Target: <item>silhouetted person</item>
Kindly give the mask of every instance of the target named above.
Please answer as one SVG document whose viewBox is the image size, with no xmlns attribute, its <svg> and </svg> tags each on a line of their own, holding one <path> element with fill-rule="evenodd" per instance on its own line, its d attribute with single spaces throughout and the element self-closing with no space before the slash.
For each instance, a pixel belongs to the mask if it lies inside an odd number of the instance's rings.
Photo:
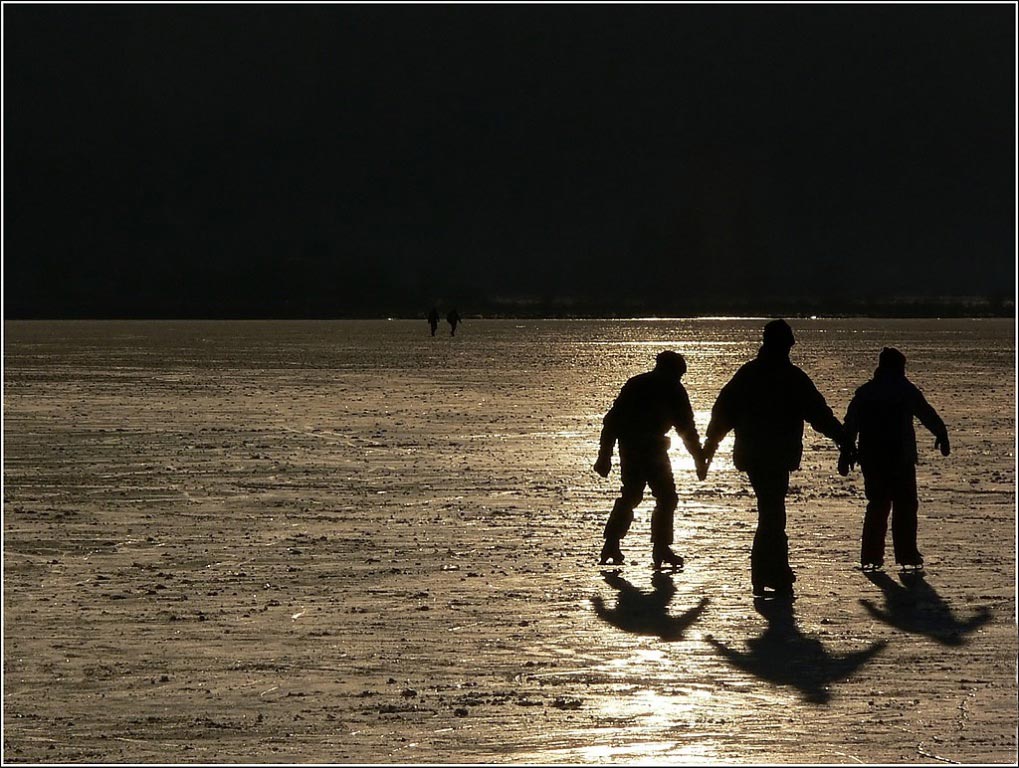
<svg viewBox="0 0 1019 768">
<path fill-rule="evenodd" d="M 624 631 L 636 634 L 654 636 L 666 641 L 673 641 L 681 639 L 686 629 L 698 619 L 708 603 L 708 597 L 701 598 L 698 604 L 678 617 L 669 616 L 668 607 L 677 591 L 670 574 L 657 572 L 652 576 L 653 593 L 645 593 L 617 574 L 602 572 L 605 582 L 618 591 L 616 605 L 608 609 L 600 595 L 592 598 L 592 604 L 599 618 Z"/>
<path fill-rule="evenodd" d="M 795 342 L 791 328 L 784 320 L 774 320 L 765 325 L 762 346 L 756 358 L 742 366 L 720 392 L 714 405 L 704 447 L 705 467 L 709 464 L 720 442 L 731 429 L 736 433 L 732 460 L 737 469 L 746 472 L 757 498 L 758 520 L 751 556 L 751 576 L 754 596 L 762 596 L 766 587 L 790 595 L 796 578 L 789 564 L 785 501 L 791 472 L 800 467 L 804 421 L 840 445 L 844 439 L 843 428 L 807 374 L 790 361 L 789 354 Z"/>
<path fill-rule="evenodd" d="M 439 314 L 436 308 L 434 306 L 428 314 L 428 321 L 431 331 L 431 336 L 435 335 L 439 321 Z"/>
<path fill-rule="evenodd" d="M 916 482 L 917 447 L 913 421 L 915 416 L 935 437 L 935 445 L 945 457 L 951 453 L 946 425 L 920 391 L 905 375 L 905 355 L 893 348 L 884 348 L 879 356 L 879 363 L 872 379 L 857 390 L 845 414 L 846 450 L 840 458 L 839 473 L 846 475 L 855 460 L 859 462 L 864 478 L 867 503 L 861 543 L 861 565 L 866 571 L 883 565 L 885 541 L 889 511 L 892 516 L 892 535 L 895 559 L 900 565 L 921 568 L 924 560 L 917 547 L 917 522 L 918 500 Z M 859 447 L 853 449 L 858 435 Z"/>
<path fill-rule="evenodd" d="M 454 307 L 447 315 L 447 322 L 449 323 L 451 330 L 451 336 L 455 335 L 457 326 L 462 320 L 456 309 Z"/>
<path fill-rule="evenodd" d="M 604 478 L 610 473 L 614 446 L 618 440 L 622 487 L 603 532 L 605 540 L 600 559 L 601 564 L 624 562 L 619 543 L 626 534 L 633 520 L 633 511 L 642 501 L 645 486 L 649 486 L 656 502 L 651 518 L 651 533 L 654 567 L 659 568 L 664 562 L 673 567 L 681 567 L 684 560 L 670 549 L 673 539 L 673 517 L 678 501 L 668 450 L 670 443 L 667 433 L 674 427 L 697 464 L 699 474 L 702 466 L 701 447 L 688 395 L 680 380 L 687 370 L 685 360 L 676 352 L 664 351 L 658 354 L 654 370 L 631 378 L 626 382 L 603 421 L 598 458 L 594 466 L 596 472 Z"/>
</svg>

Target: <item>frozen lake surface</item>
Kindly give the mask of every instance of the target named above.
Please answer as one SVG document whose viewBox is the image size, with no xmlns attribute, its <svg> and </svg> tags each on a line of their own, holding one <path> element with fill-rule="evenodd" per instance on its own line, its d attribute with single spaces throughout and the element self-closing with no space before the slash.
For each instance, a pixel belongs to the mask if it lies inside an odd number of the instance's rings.
<svg viewBox="0 0 1019 768">
<path fill-rule="evenodd" d="M 607 481 L 592 472 L 602 416 L 626 378 L 649 369 L 658 350 L 675 349 L 688 358 L 687 386 L 702 435 L 717 391 L 758 348 L 762 320 L 559 321 L 467 320 L 452 339 L 444 323 L 434 339 L 423 320 L 308 322 L 5 322 L 4 366 L 4 759 L 12 762 L 726 762 L 1015 762 L 1017 755 L 1015 412 L 1015 323 L 1011 320 L 794 320 L 794 359 L 813 379 L 841 419 L 854 389 L 871 376 L 881 346 L 897 346 L 908 358 L 907 372 L 948 423 L 954 452 L 944 459 L 919 423 L 919 544 L 928 564 L 926 579 L 904 581 L 893 567 L 874 579 L 855 570 L 864 505 L 862 476 L 838 477 L 835 447 L 808 428 L 802 469 L 794 475 L 788 503 L 791 561 L 798 574 L 796 602 L 754 607 L 748 562 L 756 515 L 749 485 L 730 463 L 731 436 L 702 483 L 677 438 L 671 451 L 680 496 L 675 547 L 688 561 L 679 575 L 651 576 L 648 493 L 624 546 L 628 564 L 617 573 L 596 566 L 602 527 L 618 487 L 618 466 Z"/>
</svg>

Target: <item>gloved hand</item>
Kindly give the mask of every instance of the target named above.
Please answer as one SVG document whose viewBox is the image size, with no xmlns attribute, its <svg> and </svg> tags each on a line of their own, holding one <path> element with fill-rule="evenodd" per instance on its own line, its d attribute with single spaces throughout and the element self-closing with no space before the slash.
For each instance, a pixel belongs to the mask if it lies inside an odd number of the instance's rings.
<svg viewBox="0 0 1019 768">
<path fill-rule="evenodd" d="M 694 456 L 697 478 L 702 481 L 706 479 L 708 467 L 703 449 Z"/>
<path fill-rule="evenodd" d="M 857 461 L 857 457 L 855 451 L 851 448 L 845 448 L 840 453 L 838 461 L 838 473 L 845 478 L 854 467 Z"/>
<path fill-rule="evenodd" d="M 593 467 L 595 472 L 604 478 L 607 478 L 611 470 L 612 463 L 611 458 L 611 454 L 600 453 Z"/>
<path fill-rule="evenodd" d="M 946 432 L 936 438 L 935 443 L 935 448 L 939 448 L 943 456 L 950 456 L 950 447 L 948 434 Z"/>
</svg>

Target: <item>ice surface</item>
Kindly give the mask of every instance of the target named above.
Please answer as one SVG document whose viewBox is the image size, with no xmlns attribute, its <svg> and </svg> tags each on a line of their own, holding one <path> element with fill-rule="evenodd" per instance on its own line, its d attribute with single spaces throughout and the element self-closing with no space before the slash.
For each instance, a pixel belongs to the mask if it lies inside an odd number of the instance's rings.
<svg viewBox="0 0 1019 768">
<path fill-rule="evenodd" d="M 680 495 L 675 549 L 686 557 L 685 572 L 652 578 L 648 537 L 649 493 L 623 546 L 629 561 L 617 575 L 596 566 L 602 526 L 618 486 L 617 468 L 607 481 L 592 472 L 601 417 L 626 378 L 648 369 L 663 347 L 683 352 L 690 368 L 685 380 L 702 434 L 717 390 L 757 349 L 762 320 L 554 321 L 468 319 L 455 336 L 430 337 L 426 321 L 266 322 L 6 322 L 4 360 L 4 758 L 13 761 L 294 762 L 1015 762 L 1016 756 L 1015 321 L 795 320 L 794 360 L 809 373 L 841 419 L 854 388 L 870 377 L 882 345 L 897 346 L 908 356 L 908 373 L 949 425 L 954 453 L 943 459 L 919 424 L 920 543 L 929 571 L 919 582 L 855 571 L 863 507 L 862 478 L 837 476 L 835 447 L 810 430 L 788 502 L 792 563 L 799 577 L 795 604 L 755 606 L 749 594 L 749 550 L 754 528 L 753 496 L 722 445 L 707 481 L 699 483 L 678 438 L 671 451 Z"/>
</svg>

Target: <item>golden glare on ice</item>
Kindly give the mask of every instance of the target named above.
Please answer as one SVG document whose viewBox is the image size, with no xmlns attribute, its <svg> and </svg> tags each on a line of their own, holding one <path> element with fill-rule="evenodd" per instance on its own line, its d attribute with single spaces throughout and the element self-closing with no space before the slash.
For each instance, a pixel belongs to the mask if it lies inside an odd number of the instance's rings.
<svg viewBox="0 0 1019 768">
<path fill-rule="evenodd" d="M 681 351 L 689 364 L 684 380 L 703 437 L 718 390 L 758 350 L 762 320 L 467 321 L 453 337 L 431 337 L 425 320 L 309 322 L 6 322 L 4 360 L 4 758 L 13 762 L 524 763 L 819 763 L 1014 762 L 1016 757 L 1015 508 L 1015 321 L 790 320 L 797 337 L 792 359 L 810 375 L 839 418 L 885 345 L 905 351 L 909 374 L 950 425 L 952 456 L 942 457 L 919 426 L 920 540 L 928 573 L 912 579 L 895 571 L 889 536 L 883 573 L 856 571 L 865 496 L 861 474 L 839 477 L 832 442 L 806 428 L 801 470 L 792 475 L 786 506 L 791 563 L 797 574 L 795 603 L 752 600 L 748 558 L 756 527 L 755 498 L 745 475 L 732 467 L 732 436 L 721 445 L 703 483 L 677 435 L 669 449 L 679 497 L 673 546 L 687 561 L 675 574 L 651 571 L 650 492 L 637 509 L 618 569 L 597 566 L 606 517 L 620 489 L 618 452 L 608 479 L 593 472 L 602 418 L 628 377 L 650 370 L 662 348 Z"/>
</svg>

